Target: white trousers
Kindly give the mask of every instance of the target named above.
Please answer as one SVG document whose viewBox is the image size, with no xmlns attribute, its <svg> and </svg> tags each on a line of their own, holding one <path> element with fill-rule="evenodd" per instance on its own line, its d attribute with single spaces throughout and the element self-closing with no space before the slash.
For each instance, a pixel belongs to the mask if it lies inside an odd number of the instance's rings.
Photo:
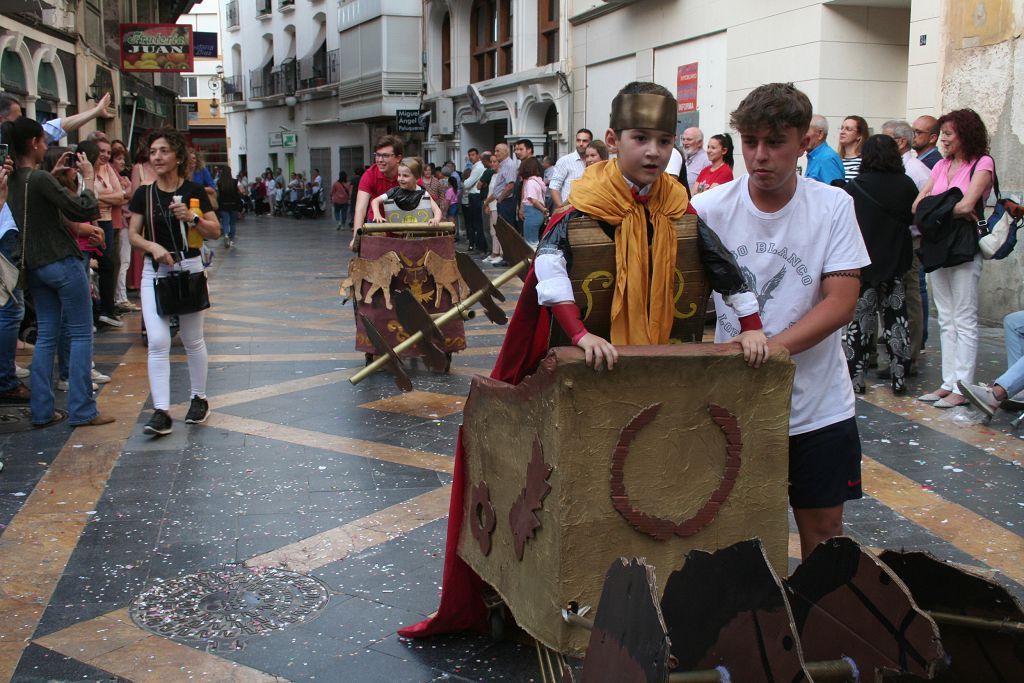
<svg viewBox="0 0 1024 683">
<path fill-rule="evenodd" d="M 170 353 L 171 341 L 169 316 L 160 316 L 157 311 L 153 281 L 155 276 L 152 266 L 152 261 L 147 254 L 144 261 L 140 295 L 142 309 L 148 340 L 148 375 L 154 408 L 168 410 L 170 406 Z M 208 356 L 203 333 L 205 311 L 179 316 L 179 332 L 186 352 L 191 386 L 191 395 L 206 399 Z M 179 266 L 194 273 L 203 270 L 201 256 L 182 261 Z M 171 267 L 161 264 L 158 273 L 170 272 Z"/>
<path fill-rule="evenodd" d="M 120 236 L 119 243 L 119 267 L 116 280 L 115 293 L 114 299 L 116 303 L 128 303 L 126 284 L 126 276 L 130 263 L 132 248 L 128 235 L 127 229 L 122 229 L 118 231 Z"/>
<path fill-rule="evenodd" d="M 959 394 L 956 382 L 960 381 L 969 384 L 974 382 L 978 342 L 977 318 L 978 304 L 978 288 L 982 265 L 982 258 L 979 253 L 973 261 L 949 268 L 941 268 L 929 274 L 929 281 L 933 301 L 937 309 L 941 346 L 943 389 Z"/>
</svg>

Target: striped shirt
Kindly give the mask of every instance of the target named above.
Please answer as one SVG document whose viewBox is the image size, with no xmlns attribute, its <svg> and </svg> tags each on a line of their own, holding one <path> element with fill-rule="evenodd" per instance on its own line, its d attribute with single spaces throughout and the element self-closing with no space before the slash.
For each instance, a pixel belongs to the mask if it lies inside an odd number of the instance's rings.
<svg viewBox="0 0 1024 683">
<path fill-rule="evenodd" d="M 842 162 L 845 174 L 845 180 L 850 181 L 856 178 L 860 171 L 861 159 L 861 155 L 849 158 L 843 158 Z"/>
</svg>

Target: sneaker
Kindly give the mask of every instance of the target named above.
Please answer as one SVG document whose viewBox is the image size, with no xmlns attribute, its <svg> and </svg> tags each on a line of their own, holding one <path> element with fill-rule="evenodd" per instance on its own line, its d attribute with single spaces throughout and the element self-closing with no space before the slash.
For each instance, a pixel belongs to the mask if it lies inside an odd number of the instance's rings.
<svg viewBox="0 0 1024 683">
<path fill-rule="evenodd" d="M 509 267 L 510 265 L 508 261 L 503 258 L 502 259 L 494 262 L 492 262 L 492 265 L 496 267 Z"/>
<path fill-rule="evenodd" d="M 106 315 L 99 315 L 98 322 L 109 327 L 120 328 L 124 328 L 124 322 L 119 319 L 115 317 L 111 317 Z"/>
<path fill-rule="evenodd" d="M 144 433 L 161 436 L 170 434 L 172 431 L 172 420 L 168 413 L 164 410 L 156 409 L 153 415 L 144 428 Z"/>
<path fill-rule="evenodd" d="M 60 391 L 67 392 L 69 388 L 69 384 L 68 380 L 58 380 L 56 384 L 56 388 Z M 96 382 L 92 382 L 92 389 L 94 392 L 99 390 L 99 386 Z"/>
<path fill-rule="evenodd" d="M 118 302 L 116 305 L 117 310 L 121 312 L 137 312 L 141 310 L 141 307 L 129 301 L 124 301 L 122 302 Z"/>
<path fill-rule="evenodd" d="M 92 381 L 96 384 L 105 384 L 111 381 L 110 377 L 100 372 L 93 368 L 92 373 Z"/>
<path fill-rule="evenodd" d="M 987 416 L 992 417 L 999 408 L 1000 404 L 989 387 L 975 384 L 968 384 L 958 380 L 957 385 L 966 399 L 976 408 Z"/>
<path fill-rule="evenodd" d="M 29 369 L 16 365 L 16 377 L 19 379 L 24 379 L 30 376 L 31 372 Z"/>
<path fill-rule="evenodd" d="M 2 392 L 0 392 L 0 403 L 7 404 L 20 404 L 29 403 L 31 398 L 31 393 L 28 387 L 19 382 L 14 389 Z"/>
<path fill-rule="evenodd" d="M 196 424 L 205 422 L 207 420 L 209 413 L 208 401 L 195 395 L 191 400 L 190 406 L 185 419 L 186 424 Z"/>
</svg>

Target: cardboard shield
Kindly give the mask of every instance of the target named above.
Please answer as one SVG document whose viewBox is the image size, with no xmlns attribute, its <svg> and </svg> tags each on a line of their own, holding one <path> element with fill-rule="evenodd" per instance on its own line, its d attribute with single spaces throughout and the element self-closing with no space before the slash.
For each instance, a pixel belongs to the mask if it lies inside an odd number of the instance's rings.
<svg viewBox="0 0 1024 683">
<path fill-rule="evenodd" d="M 620 360 L 613 371 L 599 373 L 586 366 L 579 348 L 553 348 L 535 373 L 516 386 L 481 377 L 474 379 L 464 413 L 463 441 L 467 458 L 467 493 L 458 554 L 502 596 L 520 626 L 550 649 L 578 655 L 586 648 L 587 634 L 563 623 L 558 611 L 567 604 L 598 605 L 606 568 L 618 556 L 643 557 L 658 570 L 659 590 L 691 549 L 711 551 L 758 536 L 777 572 L 786 573 L 788 542 L 788 419 L 794 367 L 784 350 L 776 348 L 765 365 L 756 370 L 748 368 L 734 345 L 620 346 Z"/>
</svg>

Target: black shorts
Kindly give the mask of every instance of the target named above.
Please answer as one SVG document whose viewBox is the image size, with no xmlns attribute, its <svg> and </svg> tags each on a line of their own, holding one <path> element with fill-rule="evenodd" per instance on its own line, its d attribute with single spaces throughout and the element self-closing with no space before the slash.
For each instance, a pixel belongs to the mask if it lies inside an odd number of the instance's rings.
<svg viewBox="0 0 1024 683">
<path fill-rule="evenodd" d="M 855 417 L 816 430 L 789 437 L 789 498 L 791 506 L 798 509 L 835 507 L 849 500 L 859 499 L 863 497 L 861 482 L 861 446 Z"/>
</svg>

